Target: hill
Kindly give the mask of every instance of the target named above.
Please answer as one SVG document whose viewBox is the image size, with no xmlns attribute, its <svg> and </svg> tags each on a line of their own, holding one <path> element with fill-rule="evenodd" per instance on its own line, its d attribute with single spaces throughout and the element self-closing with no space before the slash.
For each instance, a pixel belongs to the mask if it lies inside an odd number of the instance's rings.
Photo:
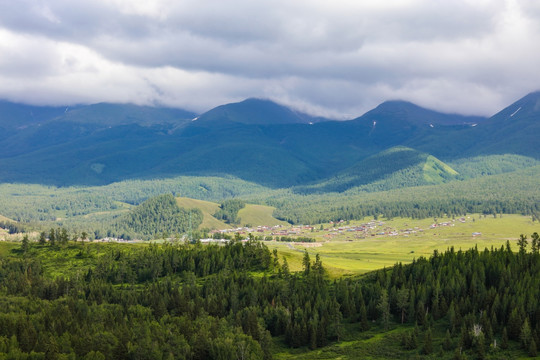
<svg viewBox="0 0 540 360">
<path fill-rule="evenodd" d="M 195 113 L 181 109 L 162 107 L 141 106 L 132 104 L 99 103 L 86 106 L 82 106 L 65 112 L 59 119 L 70 122 L 99 124 L 107 126 L 113 126 L 129 124 L 137 124 L 146 126 L 150 126 L 156 124 L 173 124 L 177 126 L 193 119 L 196 115 Z"/>
<path fill-rule="evenodd" d="M 467 116 L 456 114 L 447 114 L 423 108 L 410 102 L 402 101 L 386 101 L 357 119 L 355 121 L 376 121 L 380 124 L 382 122 L 387 121 L 391 122 L 397 119 L 402 123 L 407 123 L 411 125 L 426 125 L 430 127 L 440 126 L 461 125 L 465 124 L 468 125 L 481 123 L 485 122 L 486 118 L 478 116 Z"/>
<path fill-rule="evenodd" d="M 177 202 L 180 207 L 187 209 L 198 209 L 202 212 L 203 218 L 202 223 L 198 227 L 198 229 L 226 229 L 231 228 L 231 226 L 222 221 L 219 220 L 212 216 L 219 210 L 219 204 L 212 202 L 182 197 L 177 198 Z"/>
<path fill-rule="evenodd" d="M 267 100 L 249 99 L 242 102 L 219 106 L 197 117 L 183 110 L 112 104 L 99 104 L 77 107 L 59 114 L 57 108 L 47 109 L 39 122 L 32 121 L 25 105 L 6 113 L 11 120 L 0 119 L 0 126 L 11 127 L 18 121 L 27 125 L 7 133 L 0 141 L 0 181 L 34 183 L 53 185 L 101 185 L 129 179 L 147 179 L 172 177 L 180 175 L 231 176 L 273 188 L 300 186 L 318 187 L 322 191 L 345 191 L 349 186 L 368 185 L 368 181 L 383 182 L 382 189 L 460 179 L 448 165 L 455 162 L 468 169 L 468 176 L 473 177 L 479 174 L 469 170 L 476 166 L 499 172 L 501 167 L 506 171 L 511 167 L 497 163 L 500 156 L 515 155 L 527 157 L 532 161 L 520 161 L 520 168 L 532 165 L 540 158 L 540 149 L 533 145 L 540 134 L 540 93 L 532 93 L 489 119 L 452 114 L 443 114 L 401 101 L 386 102 L 356 119 L 348 121 L 331 121 L 311 117 Z M 412 152 L 394 151 L 401 147 L 410 148 Z M 467 159 L 474 159 L 472 164 L 467 165 Z M 423 160 L 425 167 L 416 168 Z"/>
<path fill-rule="evenodd" d="M 253 241 L 243 243 L 235 241 L 223 246 L 202 246 L 198 244 L 159 245 L 101 244 L 76 242 L 17 245 L 1 242 L 2 268 L 0 291 L 6 306 L 0 307 L 0 316 L 10 325 L 0 328 L 0 335 L 4 342 L 0 354 L 6 358 L 46 358 L 67 355 L 72 358 L 105 358 L 106 354 L 114 354 L 118 358 L 169 358 L 210 359 L 272 359 L 322 359 L 495 358 L 514 359 L 537 356 L 540 302 L 540 259 L 537 233 L 531 235 L 531 250 L 527 249 L 528 239 L 523 234 L 517 245 L 508 242 L 505 246 L 482 249 L 458 250 L 452 247 L 444 251 L 436 251 L 428 258 L 421 256 L 408 264 L 399 263 L 356 277 L 333 279 L 327 277 L 326 257 L 316 256 L 313 260 L 307 251 L 302 253 L 302 271 L 292 271 L 282 253 L 272 253 L 264 243 Z"/>
<path fill-rule="evenodd" d="M 2 215 L 0 215 L 0 222 L 12 222 L 14 221 Z"/>
<path fill-rule="evenodd" d="M 491 154 L 516 154 L 528 156 L 540 159 L 540 147 L 536 146 L 540 133 L 540 92 L 534 92 L 517 101 L 493 116 L 486 122 L 480 124 L 474 129 L 478 135 L 477 140 L 473 148 L 473 153 L 482 155 Z"/>
<path fill-rule="evenodd" d="M 457 179 L 459 174 L 449 166 L 431 155 L 406 147 L 398 146 L 381 152 L 362 160 L 328 180 L 309 186 L 295 187 L 296 192 L 309 193 L 342 192 L 354 187 L 376 183 L 384 183 L 386 189 L 434 184 L 440 184 Z M 376 190 L 385 190 L 377 186 Z"/>
<path fill-rule="evenodd" d="M 148 238 L 159 236 L 167 237 L 174 234 L 182 234 L 188 231 L 190 226 L 196 229 L 202 222 L 203 215 L 200 210 L 187 210 L 179 206 L 172 194 L 164 194 L 150 198 L 120 217 L 116 222 L 117 236 L 122 238 L 126 238 L 142 236 Z"/>
<path fill-rule="evenodd" d="M 196 120 L 199 124 L 201 123 L 217 125 L 224 125 L 228 123 L 238 123 L 254 125 L 287 124 L 301 123 L 306 124 L 329 120 L 323 118 L 311 116 L 288 108 L 266 99 L 249 98 L 241 102 L 228 104 L 219 106 L 199 116 Z"/>
<path fill-rule="evenodd" d="M 217 203 L 182 197 L 176 199 L 179 206 L 186 209 L 199 209 L 203 215 L 203 219 L 202 223 L 199 227 L 199 229 L 228 229 L 232 227 L 231 225 L 217 219 L 213 215 L 220 209 L 220 205 Z M 238 213 L 238 217 L 241 221 L 240 225 L 249 225 L 253 227 L 260 226 L 288 225 L 289 224 L 273 217 L 274 207 L 254 204 L 246 204 Z"/>
<path fill-rule="evenodd" d="M 276 219 L 273 215 L 275 208 L 270 206 L 251 204 L 246 204 L 246 206 L 238 212 L 238 216 L 241 220 L 241 223 L 245 225 L 249 225 L 253 227 L 261 226 L 290 225 L 286 222 L 281 220 Z"/>
<path fill-rule="evenodd" d="M 14 103 L 0 99 L 0 130 L 10 132 L 21 130 L 26 128 L 31 125 L 56 118 L 65 113 L 67 107 L 58 107 L 36 106 Z"/>
</svg>

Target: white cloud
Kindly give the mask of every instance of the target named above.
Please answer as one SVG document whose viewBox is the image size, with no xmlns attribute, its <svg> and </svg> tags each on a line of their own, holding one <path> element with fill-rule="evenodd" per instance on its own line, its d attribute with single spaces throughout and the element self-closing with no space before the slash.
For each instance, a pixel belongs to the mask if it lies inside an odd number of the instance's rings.
<svg viewBox="0 0 540 360">
<path fill-rule="evenodd" d="M 0 97 L 18 101 L 61 104 L 76 102 L 115 101 L 151 104 L 160 103 L 201 112 L 221 103 L 253 96 L 268 97 L 310 112 L 341 117 L 354 117 L 386 100 L 402 98 L 437 110 L 490 115 L 530 91 L 540 88 L 540 73 L 535 70 L 540 58 L 540 8 L 534 0 L 481 1 L 409 0 L 375 1 L 271 0 L 180 0 L 137 1 L 133 0 L 21 0 L 16 7 L 10 1 L 0 0 Z"/>
</svg>

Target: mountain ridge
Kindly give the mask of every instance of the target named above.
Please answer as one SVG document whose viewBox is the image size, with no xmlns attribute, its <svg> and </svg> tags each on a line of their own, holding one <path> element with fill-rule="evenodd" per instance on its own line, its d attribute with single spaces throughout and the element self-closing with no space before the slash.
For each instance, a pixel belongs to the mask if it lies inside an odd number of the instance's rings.
<svg viewBox="0 0 540 360">
<path fill-rule="evenodd" d="M 405 147 L 434 158 L 432 165 L 443 164 L 461 159 L 511 154 L 540 159 L 540 149 L 534 146 L 540 133 L 540 91 L 528 95 L 489 118 L 439 113 L 405 101 L 388 101 L 359 117 L 346 121 L 314 118 L 268 100 L 251 98 L 241 102 L 222 105 L 198 116 L 184 110 L 104 103 L 70 109 L 50 107 L 42 111 L 38 122 L 28 114 L 36 109 L 23 105 L 13 106 L 12 117 L 9 112 L 0 113 L 0 127 L 9 127 L 0 140 L 0 182 L 34 182 L 55 185 L 104 184 L 127 179 L 166 177 L 181 175 L 203 175 L 234 176 L 271 187 L 303 186 L 328 181 L 372 157 L 379 156 L 393 162 L 394 171 L 405 171 L 412 164 L 387 157 L 384 152 L 397 147 Z M 369 177 L 369 171 L 359 171 L 350 185 L 365 184 Z M 21 117 L 27 125 L 21 129 L 12 125 Z"/>
</svg>

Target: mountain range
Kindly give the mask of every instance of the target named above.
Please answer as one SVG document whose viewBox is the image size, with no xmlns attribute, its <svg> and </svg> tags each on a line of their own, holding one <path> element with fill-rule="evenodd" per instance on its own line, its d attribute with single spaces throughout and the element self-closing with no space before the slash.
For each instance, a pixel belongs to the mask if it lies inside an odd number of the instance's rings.
<svg viewBox="0 0 540 360">
<path fill-rule="evenodd" d="M 440 183 L 488 174 L 511 171 L 538 164 L 540 157 L 540 91 L 528 95 L 489 118 L 438 113 L 405 101 L 388 101 L 354 120 L 340 121 L 311 116 L 264 99 L 250 99 L 237 103 L 222 105 L 200 115 L 180 109 L 105 103 L 71 107 L 42 107 L 0 101 L 0 182 L 38 183 L 61 186 L 74 185 L 100 185 L 133 178 L 162 178 L 180 175 L 208 175 L 231 176 L 273 187 L 292 187 L 299 193 L 343 191 L 356 187 L 371 191 L 398 187 Z"/>
</svg>

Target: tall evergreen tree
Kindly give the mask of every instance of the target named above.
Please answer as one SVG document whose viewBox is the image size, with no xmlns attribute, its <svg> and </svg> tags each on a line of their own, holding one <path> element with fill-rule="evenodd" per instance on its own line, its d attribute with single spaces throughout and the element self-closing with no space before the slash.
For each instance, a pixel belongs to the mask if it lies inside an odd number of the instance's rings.
<svg viewBox="0 0 540 360">
<path fill-rule="evenodd" d="M 380 311 L 382 324 L 384 329 L 386 330 L 389 328 L 390 316 L 390 308 L 388 296 L 388 293 L 386 289 L 383 289 L 377 305 L 378 310 Z"/>
</svg>

